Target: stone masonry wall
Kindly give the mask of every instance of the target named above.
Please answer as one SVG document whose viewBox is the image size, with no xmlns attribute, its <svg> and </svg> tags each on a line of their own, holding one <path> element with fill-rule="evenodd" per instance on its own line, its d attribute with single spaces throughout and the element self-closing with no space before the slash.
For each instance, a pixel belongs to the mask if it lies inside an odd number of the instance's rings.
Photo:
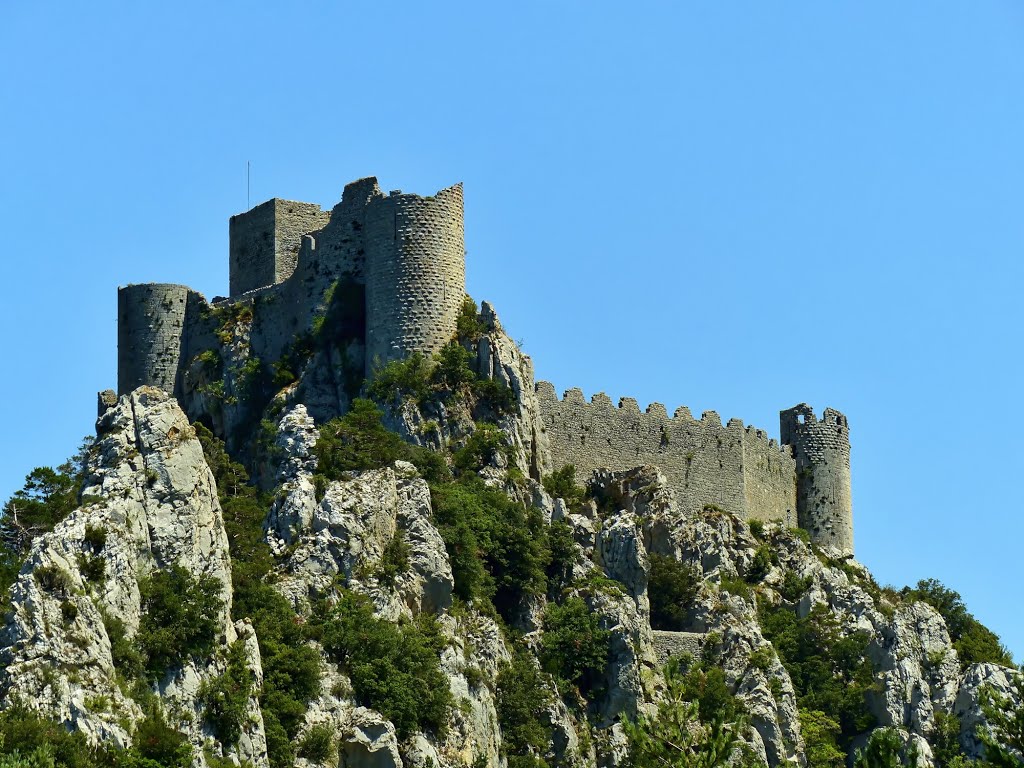
<svg viewBox="0 0 1024 768">
<path fill-rule="evenodd" d="M 175 392 L 185 339 L 183 334 L 190 291 L 186 286 L 170 284 L 137 284 L 118 288 L 118 394 L 125 394 L 142 385 L 154 386 L 171 393 Z"/>
<path fill-rule="evenodd" d="M 289 200 L 275 199 L 275 270 L 273 284 L 281 283 L 295 272 L 302 236 L 326 226 L 329 220 L 330 212 L 322 211 L 320 205 Z"/>
<path fill-rule="evenodd" d="M 798 510 L 794 478 L 795 464 L 791 449 L 770 439 L 760 430 L 748 426 L 744 429 L 743 448 L 744 491 L 748 513 L 751 518 L 766 520 L 783 520 L 789 528 L 798 525 Z"/>
<path fill-rule="evenodd" d="M 450 340 L 455 332 L 456 320 L 465 296 L 465 258 L 462 184 L 457 184 L 431 197 L 394 193 L 385 198 L 373 199 L 367 207 L 365 236 L 366 258 L 366 362 L 368 375 L 374 365 L 403 357 L 415 350 L 430 356 Z"/>
<path fill-rule="evenodd" d="M 279 283 L 288 278 L 295 270 L 302 236 L 325 226 L 330 215 L 318 205 L 275 198 L 254 207 L 248 212 L 231 217 L 229 224 L 229 287 L 231 296 L 236 297 L 252 290 Z"/>
<path fill-rule="evenodd" d="M 620 470 L 648 463 L 658 466 L 670 481 L 682 507 L 693 514 L 712 504 L 747 519 L 782 519 L 792 526 L 796 520 L 796 483 L 795 462 L 788 448 L 768 439 L 765 434 L 734 419 L 723 426 L 717 413 L 707 411 L 697 421 L 686 408 L 679 408 L 671 418 L 662 404 L 651 404 L 643 414 L 634 399 L 624 397 L 617 408 L 607 396 L 598 393 L 588 404 L 579 389 L 569 389 L 559 401 L 551 383 L 537 382 L 537 398 L 555 468 L 573 463 L 581 479 L 597 468 Z"/>
<path fill-rule="evenodd" d="M 780 413 L 781 440 L 793 446 L 798 479 L 798 497 L 799 525 L 809 531 L 814 542 L 823 546 L 830 546 L 853 553 L 853 530 L 849 428 L 847 418 L 835 409 L 825 408 L 820 422 L 808 404 L 801 404 Z"/>
</svg>

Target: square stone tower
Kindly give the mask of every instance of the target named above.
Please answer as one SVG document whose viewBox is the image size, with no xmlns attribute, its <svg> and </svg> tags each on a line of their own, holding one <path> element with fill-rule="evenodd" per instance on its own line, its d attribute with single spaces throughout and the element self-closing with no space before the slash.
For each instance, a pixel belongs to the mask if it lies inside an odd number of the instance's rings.
<svg viewBox="0 0 1024 768">
<path fill-rule="evenodd" d="M 319 205 L 275 198 L 254 207 L 245 213 L 232 216 L 229 225 L 230 250 L 229 255 L 229 289 L 231 298 L 249 291 L 283 282 L 295 271 L 302 235 L 324 228 L 329 219 L 329 212 L 322 211 Z"/>
</svg>

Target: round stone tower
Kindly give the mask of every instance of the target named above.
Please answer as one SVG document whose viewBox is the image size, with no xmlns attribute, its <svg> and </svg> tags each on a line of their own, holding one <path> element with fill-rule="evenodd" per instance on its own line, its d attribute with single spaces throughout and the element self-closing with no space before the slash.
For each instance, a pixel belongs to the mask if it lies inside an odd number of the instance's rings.
<svg viewBox="0 0 1024 768">
<path fill-rule="evenodd" d="M 843 414 L 830 408 L 826 408 L 820 421 L 816 418 L 812 408 L 805 403 L 780 412 L 781 442 L 792 446 L 796 463 L 798 524 L 809 532 L 813 543 L 853 553 L 853 531 L 849 428 L 847 419 Z"/>
<path fill-rule="evenodd" d="M 455 333 L 457 317 L 465 297 L 465 253 L 462 185 L 458 184 L 429 197 L 395 192 L 368 202 L 365 221 L 366 340 L 366 373 L 370 376 L 374 367 L 419 351 L 429 356 L 448 343 Z"/>
<path fill-rule="evenodd" d="M 173 284 L 137 284 L 118 288 L 118 394 L 125 394 L 142 385 L 151 385 L 174 395 L 182 350 L 189 292 L 189 287 Z"/>
</svg>

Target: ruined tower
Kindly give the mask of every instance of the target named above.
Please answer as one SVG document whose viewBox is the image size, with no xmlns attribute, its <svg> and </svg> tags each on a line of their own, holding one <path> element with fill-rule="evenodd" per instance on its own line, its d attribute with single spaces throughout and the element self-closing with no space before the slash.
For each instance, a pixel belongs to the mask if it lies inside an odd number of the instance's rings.
<svg viewBox="0 0 1024 768">
<path fill-rule="evenodd" d="M 217 324 L 231 314 L 230 306 L 246 305 L 253 320 L 247 337 L 260 364 L 271 365 L 328 310 L 323 301 L 339 286 L 350 311 L 364 321 L 352 324 L 346 341 L 361 351 L 355 365 L 369 377 L 375 366 L 419 352 L 429 357 L 451 341 L 465 296 L 465 258 L 462 184 L 457 184 L 428 197 L 394 191 L 385 196 L 372 176 L 346 184 L 341 202 L 328 212 L 318 205 L 275 198 L 229 219 L 230 297 L 209 304 L 187 286 L 160 284 L 130 285 L 119 290 L 119 329 L 118 390 L 122 395 L 143 384 L 155 386 L 180 397 L 184 371 L 199 353 L 220 359 Z"/>
<path fill-rule="evenodd" d="M 275 198 L 256 206 L 244 213 L 232 216 L 229 223 L 229 296 L 236 297 L 250 291 L 283 282 L 295 272 L 302 235 L 321 229 L 327 222 L 329 213 L 321 210 L 319 205 Z"/>
<path fill-rule="evenodd" d="M 792 446 L 796 463 L 798 520 L 800 527 L 808 530 L 815 544 L 832 547 L 853 553 L 853 529 L 850 460 L 849 426 L 845 415 L 827 407 L 820 421 L 816 418 L 812 408 L 802 403 L 780 413 L 780 430 L 782 443 Z"/>
<path fill-rule="evenodd" d="M 175 393 L 184 348 L 187 343 L 185 330 L 190 288 L 174 284 L 133 284 L 118 289 L 118 392 L 123 394 L 143 385 L 155 386 L 170 393 Z"/>
<path fill-rule="evenodd" d="M 367 375 L 371 374 L 374 365 L 405 357 L 415 350 L 429 356 L 440 350 L 455 334 L 458 314 L 465 297 L 465 258 L 462 184 L 458 184 L 429 197 L 393 192 L 389 197 L 372 200 L 367 207 L 365 232 L 366 348 Z"/>
</svg>

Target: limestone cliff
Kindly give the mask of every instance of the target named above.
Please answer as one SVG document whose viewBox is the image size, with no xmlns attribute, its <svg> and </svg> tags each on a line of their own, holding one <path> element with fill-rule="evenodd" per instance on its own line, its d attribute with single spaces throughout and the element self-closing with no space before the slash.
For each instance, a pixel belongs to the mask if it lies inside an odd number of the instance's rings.
<svg viewBox="0 0 1024 768">
<path fill-rule="evenodd" d="M 271 444 L 260 457 L 262 483 L 273 490 L 252 535 L 266 542 L 268 563 L 259 578 L 288 609 L 288 627 L 308 628 L 287 643 L 310 650 L 317 663 L 316 690 L 285 713 L 267 692 L 285 690 L 280 661 L 269 674 L 264 649 L 279 656 L 290 649 L 260 634 L 258 617 L 232 616 L 242 565 L 233 561 L 220 496 L 204 445 L 173 397 L 144 386 L 107 403 L 99 419 L 79 508 L 34 542 L 12 590 L 0 640 L 0 710 L 23 705 L 99 743 L 138 747 L 138 727 L 154 705 L 191 746 L 195 766 L 220 759 L 263 767 L 280 761 L 280 733 L 287 733 L 296 766 L 628 766 L 633 747 L 625 720 L 651 721 L 671 689 L 666 660 L 678 657 L 701 708 L 712 685 L 722 685 L 717 712 L 731 712 L 734 759 L 746 765 L 808 765 L 808 712 L 828 705 L 813 698 L 787 632 L 808 631 L 839 659 L 836 675 L 849 674 L 867 693 L 842 727 L 849 751 L 864 744 L 872 730 L 887 726 L 930 767 L 952 721 L 963 757 L 980 757 L 979 729 L 988 728 L 980 703 L 987 689 L 1012 699 L 1014 670 L 989 663 L 961 667 L 944 619 L 928 604 L 877 588 L 866 569 L 842 551 L 812 547 L 801 533 L 780 523 L 748 523 L 711 504 L 696 512 L 680 502 L 658 467 L 596 472 L 576 486 L 537 482 L 552 472 L 530 364 L 485 304 L 479 336 L 466 346 L 474 375 L 511 391 L 512 406 L 495 411 L 463 390 L 434 389 L 416 399 L 397 389 L 384 404 L 384 420 L 415 452 L 377 466 L 326 476 L 317 453 L 328 416 L 344 411 L 325 359 L 312 358 L 295 383 L 278 396 Z M 126 680 L 122 644 L 139 640 L 154 610 L 147 579 L 175 568 L 216 588 L 211 610 L 212 645 L 141 678 L 148 697 Z M 228 671 L 238 648 L 248 680 L 237 732 L 229 738 L 211 691 Z M 368 675 L 352 637 L 376 644 L 372 630 L 396 643 L 394 670 L 381 666 Z M 400 691 L 401 655 L 415 656 L 427 647 L 433 686 Z M 589 666 L 562 653 L 558 644 L 571 626 L 581 626 L 599 646 Z M 437 694 L 439 719 L 389 717 L 369 704 L 381 700 L 402 714 Z M 686 582 L 685 597 L 666 599 L 664 572 Z M 525 550 L 542 555 L 519 574 Z M 424 451 L 442 458 L 441 465 L 419 462 Z M 453 510 L 471 511 L 480 520 L 453 517 Z M 492 440 L 476 454 L 474 436 Z M 711 731 L 710 719 L 693 725 Z"/>
</svg>

